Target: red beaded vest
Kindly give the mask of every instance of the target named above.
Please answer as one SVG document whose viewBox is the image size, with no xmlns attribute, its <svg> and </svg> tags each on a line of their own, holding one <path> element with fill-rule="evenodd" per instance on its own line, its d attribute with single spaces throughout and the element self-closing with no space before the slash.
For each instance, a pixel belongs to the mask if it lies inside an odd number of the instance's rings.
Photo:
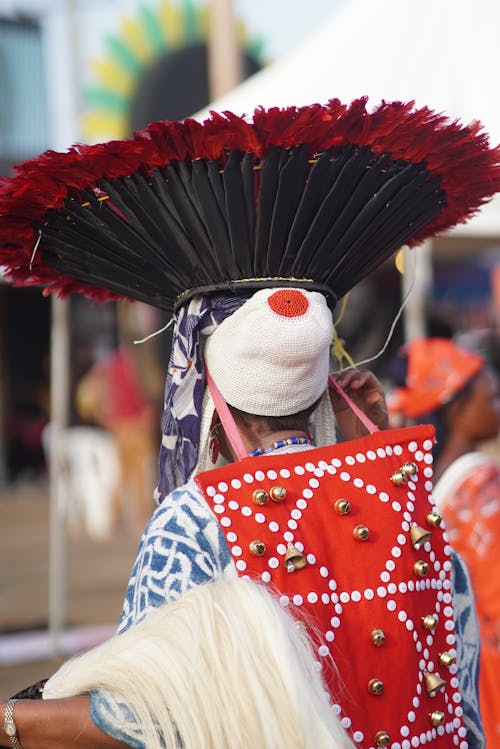
<svg viewBox="0 0 500 749">
<path fill-rule="evenodd" d="M 355 743 L 364 749 L 383 747 L 409 749 L 422 745 L 467 748 L 457 676 L 450 556 L 451 549 L 432 498 L 432 450 L 434 434 L 430 425 L 377 432 L 355 441 L 293 453 L 253 457 L 201 474 L 195 479 L 221 526 L 238 572 L 269 584 L 278 595 L 281 605 L 291 607 L 294 615 L 311 629 L 317 648 L 318 668 L 322 668 L 337 713 Z"/>
</svg>

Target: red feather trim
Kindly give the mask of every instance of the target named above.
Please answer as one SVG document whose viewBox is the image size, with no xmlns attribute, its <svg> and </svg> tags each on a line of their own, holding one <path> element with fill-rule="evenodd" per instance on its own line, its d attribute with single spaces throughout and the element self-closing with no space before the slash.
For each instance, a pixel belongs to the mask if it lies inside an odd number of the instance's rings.
<svg viewBox="0 0 500 749">
<path fill-rule="evenodd" d="M 212 113 L 203 124 L 189 118 L 182 122 L 156 122 L 128 139 L 93 145 L 77 144 L 64 153 L 48 151 L 15 167 L 13 177 L 0 180 L 0 264 L 6 268 L 7 278 L 20 285 L 42 284 L 64 296 L 77 291 L 99 300 L 118 298 L 110 292 L 82 284 L 71 278 L 59 274 L 44 264 L 41 255 L 34 252 L 39 230 L 48 211 L 60 209 L 66 197 L 77 195 L 84 188 L 96 189 L 103 178 L 110 180 L 189 159 L 211 159 L 223 166 L 230 150 L 253 153 L 256 160 L 263 159 L 271 146 L 288 147 L 307 143 L 311 156 L 330 148 L 336 151 L 349 144 L 369 147 L 375 154 L 388 153 L 395 160 L 400 159 L 414 163 L 425 162 L 427 170 L 438 177 L 447 202 L 438 216 L 411 240 L 412 245 L 469 219 L 500 187 L 500 148 L 491 149 L 479 123 L 475 122 L 466 127 L 426 108 L 414 109 L 414 103 L 383 102 L 372 112 L 367 112 L 367 98 L 363 97 L 347 105 L 334 98 L 325 105 L 314 104 L 304 107 L 255 109 L 252 123 L 230 112 Z"/>
</svg>

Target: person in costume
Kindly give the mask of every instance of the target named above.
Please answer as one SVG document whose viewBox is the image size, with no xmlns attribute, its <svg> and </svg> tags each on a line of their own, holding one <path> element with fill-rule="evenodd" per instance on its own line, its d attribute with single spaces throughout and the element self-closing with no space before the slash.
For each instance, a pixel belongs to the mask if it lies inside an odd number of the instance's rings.
<svg viewBox="0 0 500 749">
<path fill-rule="evenodd" d="M 408 421 L 434 423 L 438 440 L 434 449 L 435 475 L 434 497 L 445 519 L 450 542 L 465 561 L 471 577 L 479 620 L 481 635 L 480 677 L 479 681 L 481 711 L 488 747 L 496 746 L 500 741 L 500 573 L 500 469 L 497 462 L 478 450 L 479 442 L 497 437 L 500 424 L 500 399 L 498 378 L 481 356 L 457 345 L 452 340 L 419 338 L 412 341 L 405 347 L 398 363 L 401 367 L 400 375 L 405 375 L 394 394 L 392 408 Z"/>
<path fill-rule="evenodd" d="M 333 99 L 326 105 L 256 111 L 251 122 L 227 112 L 201 123 L 155 123 L 126 142 L 77 147 L 63 155 L 49 153 L 18 167 L 18 174 L 0 188 L 0 257 L 14 283 L 39 284 L 63 295 L 78 291 L 98 299 L 130 297 L 174 311 L 175 328 L 167 381 L 156 510 L 141 541 L 117 637 L 52 677 L 42 696 L 69 700 L 38 706 L 8 702 L 7 725 L 22 740 L 35 740 L 32 719 L 58 733 L 46 716 L 60 704 L 70 731 L 76 714 L 89 731 L 104 731 L 92 746 L 182 745 L 186 747 L 311 746 L 409 747 L 483 747 L 476 691 L 474 617 L 466 578 L 449 544 L 432 496 L 432 426 L 382 431 L 357 408 L 353 395 L 381 417 L 384 405 L 372 376 L 350 372 L 339 381 L 329 377 L 332 310 L 339 299 L 405 243 L 414 244 L 468 218 L 500 187 L 500 152 L 490 149 L 478 123 L 465 128 L 414 104 L 384 103 L 370 113 L 365 98 L 346 106 Z M 168 623 L 188 608 L 188 647 L 167 637 Z M 332 405 L 339 415 L 345 441 L 336 445 Z M 351 409 L 365 426 L 366 437 L 352 431 Z M 307 689 L 311 661 L 323 680 Z M 297 645 L 296 632 L 305 631 L 309 645 Z M 227 585 L 232 585 L 229 605 L 222 603 Z M 223 658 L 224 679 L 214 666 Z M 196 675 L 214 672 L 213 683 Z M 278 734 L 266 730 L 272 716 Z M 330 700 L 326 714 L 320 695 Z"/>
</svg>

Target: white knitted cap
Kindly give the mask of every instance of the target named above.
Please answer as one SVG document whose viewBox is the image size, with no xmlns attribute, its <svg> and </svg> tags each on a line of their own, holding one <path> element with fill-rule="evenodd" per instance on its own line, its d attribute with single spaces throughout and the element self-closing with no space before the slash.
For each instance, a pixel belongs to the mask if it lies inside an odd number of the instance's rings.
<svg viewBox="0 0 500 749">
<path fill-rule="evenodd" d="M 268 416 L 291 415 L 311 406 L 325 392 L 329 370 L 329 354 L 333 333 L 332 315 L 322 294 L 290 288 L 259 290 L 234 313 L 223 321 L 206 340 L 204 354 L 207 367 L 226 402 L 243 411 L 257 415 Z"/>
</svg>

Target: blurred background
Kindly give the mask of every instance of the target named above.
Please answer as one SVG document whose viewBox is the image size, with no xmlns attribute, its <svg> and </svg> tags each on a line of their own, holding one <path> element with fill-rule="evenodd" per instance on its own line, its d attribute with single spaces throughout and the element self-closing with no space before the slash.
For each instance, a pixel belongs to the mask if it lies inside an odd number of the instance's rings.
<svg viewBox="0 0 500 749">
<path fill-rule="evenodd" d="M 123 138 L 154 120 L 202 116 L 210 105 L 248 114 L 256 106 L 304 104 L 336 97 L 346 101 L 367 94 L 374 105 L 382 99 L 412 100 L 463 120 L 481 119 L 495 146 L 500 140 L 500 107 L 497 92 L 500 52 L 496 37 L 500 22 L 500 6 L 493 0 L 419 0 L 199 0 L 0 0 L 0 174 L 9 175 L 12 165 L 48 149 L 65 150 L 71 143 Z M 140 303 L 97 305 L 79 297 L 63 302 L 45 297 L 38 288 L 13 288 L 2 281 L 0 268 L 0 694 L 7 695 L 50 673 L 63 657 L 106 637 L 115 627 L 140 533 L 153 505 L 164 381 L 169 352 L 169 331 L 136 346 L 132 341 L 146 337 L 168 323 L 160 311 Z M 358 362 L 385 350 L 369 365 L 384 380 L 388 362 L 403 341 L 420 334 L 457 337 L 483 352 L 497 370 L 500 366 L 500 207 L 494 200 L 466 225 L 388 263 L 352 293 L 338 329 L 351 356 Z M 54 456 L 54 434 L 65 436 Z M 404 311 L 396 318 L 410 290 Z"/>
</svg>

